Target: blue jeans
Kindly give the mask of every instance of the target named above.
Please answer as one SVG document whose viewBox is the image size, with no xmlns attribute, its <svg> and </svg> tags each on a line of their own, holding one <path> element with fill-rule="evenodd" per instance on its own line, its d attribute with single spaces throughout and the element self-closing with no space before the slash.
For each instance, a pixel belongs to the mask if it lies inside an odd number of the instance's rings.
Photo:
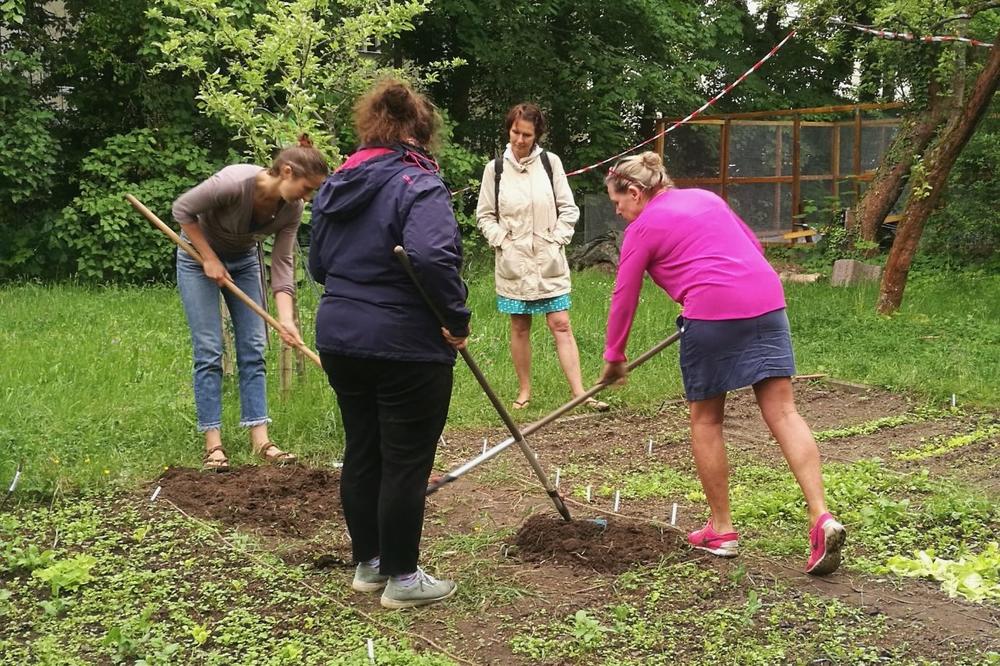
<svg viewBox="0 0 1000 666">
<path fill-rule="evenodd" d="M 199 433 L 221 428 L 221 417 L 223 336 L 219 297 L 221 291 L 231 315 L 235 340 L 241 409 L 241 426 L 248 427 L 269 423 L 267 411 L 265 363 L 266 328 L 263 319 L 234 295 L 206 276 L 201 266 L 183 251 L 177 250 L 177 282 L 190 330 L 193 348 L 193 383 Z M 256 251 L 251 251 L 237 258 L 222 260 L 234 283 L 256 302 L 261 303 L 260 268 Z"/>
</svg>

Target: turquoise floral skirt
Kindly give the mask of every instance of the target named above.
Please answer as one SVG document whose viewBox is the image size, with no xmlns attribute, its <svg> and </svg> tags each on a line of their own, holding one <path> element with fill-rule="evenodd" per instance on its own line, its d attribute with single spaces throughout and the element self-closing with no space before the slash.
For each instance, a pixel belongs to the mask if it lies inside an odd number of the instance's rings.
<svg viewBox="0 0 1000 666">
<path fill-rule="evenodd" d="M 562 311 L 570 309 L 571 305 L 570 293 L 554 297 L 536 300 L 523 300 L 513 299 L 497 295 L 497 307 L 500 312 L 506 314 L 531 315 Z"/>
</svg>

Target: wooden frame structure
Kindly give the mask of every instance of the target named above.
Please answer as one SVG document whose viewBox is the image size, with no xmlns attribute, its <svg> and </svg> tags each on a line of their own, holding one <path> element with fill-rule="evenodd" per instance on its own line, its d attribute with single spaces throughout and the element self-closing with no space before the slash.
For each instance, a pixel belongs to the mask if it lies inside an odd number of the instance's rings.
<svg viewBox="0 0 1000 666">
<path fill-rule="evenodd" d="M 789 233 L 783 235 L 785 241 L 795 241 L 786 237 L 795 232 L 795 221 L 802 213 L 802 182 L 829 181 L 829 196 L 840 198 L 842 191 L 842 181 L 850 180 L 854 196 L 860 197 L 863 185 L 874 177 L 874 169 L 864 169 L 862 162 L 863 129 L 867 127 L 899 126 L 900 118 L 863 118 L 864 113 L 902 109 L 903 103 L 882 104 L 854 104 L 704 116 L 686 123 L 690 125 L 713 125 L 719 127 L 719 176 L 687 177 L 682 174 L 672 174 L 674 182 L 680 186 L 706 187 L 715 190 L 729 202 L 730 187 L 745 184 L 774 184 L 773 216 L 775 228 L 785 227 Z M 738 176 L 732 174 L 730 143 L 733 127 L 754 126 L 771 127 L 775 129 L 775 162 L 773 175 Z M 802 174 L 802 130 L 809 127 L 831 127 L 831 155 L 828 173 Z M 665 128 L 676 121 L 657 118 L 655 150 L 662 156 L 665 151 L 665 137 L 661 135 Z M 792 219 L 781 219 L 781 186 L 790 187 Z M 783 135 L 787 128 L 791 128 L 791 167 L 789 174 L 783 168 L 784 146 Z M 841 157 L 841 139 L 844 132 L 851 132 L 851 164 L 843 165 Z M 851 120 L 826 121 L 803 120 L 803 116 L 832 115 L 852 114 Z"/>
</svg>

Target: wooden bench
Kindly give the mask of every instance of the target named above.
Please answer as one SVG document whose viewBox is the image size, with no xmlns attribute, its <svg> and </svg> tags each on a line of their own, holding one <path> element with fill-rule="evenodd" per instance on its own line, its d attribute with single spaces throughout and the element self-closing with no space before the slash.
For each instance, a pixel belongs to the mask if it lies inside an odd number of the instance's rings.
<svg viewBox="0 0 1000 666">
<path fill-rule="evenodd" d="M 811 228 L 787 232 L 782 234 L 782 238 L 789 242 L 789 244 L 793 244 L 795 240 L 801 238 L 806 239 L 805 242 L 811 243 L 814 236 L 818 236 L 818 231 Z"/>
</svg>

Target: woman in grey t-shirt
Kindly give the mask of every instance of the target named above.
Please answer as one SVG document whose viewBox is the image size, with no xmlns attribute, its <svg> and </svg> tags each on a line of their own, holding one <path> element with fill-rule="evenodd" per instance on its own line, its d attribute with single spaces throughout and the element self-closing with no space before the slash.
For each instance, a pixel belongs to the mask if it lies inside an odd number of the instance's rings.
<svg viewBox="0 0 1000 666">
<path fill-rule="evenodd" d="M 222 358 L 223 346 L 219 296 L 221 290 L 232 318 L 238 367 L 241 410 L 240 426 L 249 428 L 253 452 L 267 462 L 292 462 L 295 456 L 282 450 L 269 440 L 264 353 L 267 332 L 263 319 L 221 285 L 228 278 L 258 303 L 263 301 L 260 264 L 255 244 L 268 236 L 275 236 L 271 257 L 271 283 L 285 344 L 302 345 L 294 320 L 294 244 L 305 201 L 324 180 L 329 170 L 322 155 L 303 134 L 298 145 L 281 151 L 268 169 L 249 164 L 229 165 L 179 197 L 173 204 L 172 216 L 181 226 L 183 235 L 195 246 L 204 261 L 203 266 L 179 249 L 177 255 L 177 281 L 192 337 L 194 366 L 193 380 L 198 426 L 205 438 L 204 470 L 221 471 L 228 469 L 228 459 L 222 446 L 221 431 Z"/>
</svg>

